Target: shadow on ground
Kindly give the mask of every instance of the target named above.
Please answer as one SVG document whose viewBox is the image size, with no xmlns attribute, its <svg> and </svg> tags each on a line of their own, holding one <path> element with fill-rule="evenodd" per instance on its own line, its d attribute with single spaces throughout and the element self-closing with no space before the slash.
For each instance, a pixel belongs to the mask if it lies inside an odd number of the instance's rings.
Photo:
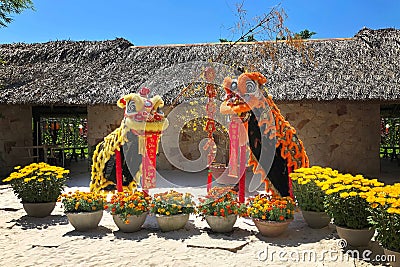
<svg viewBox="0 0 400 267">
<path fill-rule="evenodd" d="M 25 215 L 20 218 L 16 220 L 12 220 L 15 221 L 15 226 L 20 226 L 23 230 L 30 229 L 45 229 L 49 227 L 49 226 L 66 225 L 68 224 L 68 220 L 66 216 L 64 215 L 51 215 L 43 218 L 39 218 L 31 217 Z"/>
</svg>

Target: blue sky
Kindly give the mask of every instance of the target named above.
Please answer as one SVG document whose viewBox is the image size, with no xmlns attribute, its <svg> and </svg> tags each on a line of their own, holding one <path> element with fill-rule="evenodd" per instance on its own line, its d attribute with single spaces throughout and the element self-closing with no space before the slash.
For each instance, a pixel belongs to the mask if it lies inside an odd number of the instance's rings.
<svg viewBox="0 0 400 267">
<path fill-rule="evenodd" d="M 33 0 L 35 7 L 35 11 L 27 10 L 19 15 L 14 15 L 14 21 L 6 28 L 0 28 L 0 43 L 9 43 L 20 42 L 31 43 L 61 40 L 100 40 L 113 39 L 120 37 L 127 39 L 136 45 L 152 45 L 218 42 L 219 38 L 235 39 L 230 30 L 238 22 L 235 4 L 243 0 L 204 0 L 200 1 L 190 0 L 148 0 L 144 1 L 126 0 L 115 1 L 93 0 Z M 318 33 L 313 38 L 329 38 L 352 37 L 364 26 L 375 29 L 391 27 L 400 28 L 400 0 L 284 0 L 280 1 L 272 0 L 245 0 L 243 8 L 247 10 L 249 20 L 254 16 L 269 12 L 270 8 L 280 3 L 288 16 L 286 24 L 292 32 L 298 32 L 307 29 Z"/>
</svg>

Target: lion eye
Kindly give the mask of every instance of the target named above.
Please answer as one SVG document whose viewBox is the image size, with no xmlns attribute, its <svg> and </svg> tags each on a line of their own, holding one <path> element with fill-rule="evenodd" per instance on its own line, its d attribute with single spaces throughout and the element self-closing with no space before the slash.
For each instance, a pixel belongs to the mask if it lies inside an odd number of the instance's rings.
<svg viewBox="0 0 400 267">
<path fill-rule="evenodd" d="M 234 80 L 231 84 L 231 91 L 237 91 L 238 87 L 236 80 L 235 82 Z"/>
<path fill-rule="evenodd" d="M 247 93 L 252 93 L 256 92 L 257 88 L 257 84 L 252 80 L 247 80 L 246 83 L 246 89 Z"/>
<path fill-rule="evenodd" d="M 136 111 L 136 106 L 134 101 L 130 101 L 127 106 L 126 109 L 126 113 L 131 114 L 131 113 L 135 113 Z"/>
</svg>

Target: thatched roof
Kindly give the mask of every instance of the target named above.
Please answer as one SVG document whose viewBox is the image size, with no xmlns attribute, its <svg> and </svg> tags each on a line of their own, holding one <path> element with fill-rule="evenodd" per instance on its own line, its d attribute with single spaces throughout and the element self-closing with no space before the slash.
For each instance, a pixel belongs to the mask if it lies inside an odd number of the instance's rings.
<svg viewBox="0 0 400 267">
<path fill-rule="evenodd" d="M 254 66 L 268 77 L 269 92 L 278 100 L 290 101 L 311 100 L 400 100 L 400 34 L 400 30 L 392 29 L 373 30 L 363 29 L 352 38 L 344 39 L 311 40 L 305 42 L 306 56 L 282 42 L 277 44 L 276 60 L 272 60 L 257 43 L 247 43 L 231 46 L 227 44 L 183 45 L 171 46 L 137 47 L 131 45 L 127 40 L 119 39 L 108 41 L 88 42 L 58 41 L 39 44 L 8 44 L 0 45 L 0 58 L 8 63 L 0 66 L 0 103 L 15 104 L 63 105 L 68 104 L 84 105 L 89 104 L 114 104 L 121 95 L 138 90 L 141 85 L 157 76 L 158 81 L 164 79 L 159 73 L 177 64 L 205 61 L 218 58 L 218 62 L 233 66 Z M 166 75 L 164 84 L 172 90 L 168 96 L 172 98 L 176 96 L 181 87 L 168 85 L 173 84 Z M 152 90 L 165 92 L 165 88 L 154 88 Z M 313 58 L 309 58 L 308 53 L 312 53 Z"/>
</svg>

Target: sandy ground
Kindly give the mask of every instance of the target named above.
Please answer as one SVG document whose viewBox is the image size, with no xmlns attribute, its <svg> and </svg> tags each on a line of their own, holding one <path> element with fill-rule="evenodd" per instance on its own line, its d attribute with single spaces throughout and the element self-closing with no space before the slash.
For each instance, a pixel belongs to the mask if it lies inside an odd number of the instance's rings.
<svg viewBox="0 0 400 267">
<path fill-rule="evenodd" d="M 385 264 L 385 262 L 374 262 L 375 257 L 383 255 L 383 251 L 374 240 L 368 247 L 358 249 L 360 256 L 365 250 L 372 261 L 358 259 L 350 255 L 355 253 L 355 247 L 342 249 L 334 225 L 319 230 L 311 229 L 305 224 L 301 212 L 295 213 L 295 219 L 284 234 L 275 238 L 267 238 L 260 235 L 250 219 L 239 218 L 232 233 L 224 234 L 213 234 L 207 226 L 206 222 L 195 216 L 191 216 L 184 229 L 166 233 L 160 231 L 153 215 L 148 217 L 141 231 L 134 233 L 123 233 L 118 230 L 109 213 L 105 212 L 98 228 L 88 232 L 77 232 L 68 222 L 59 202 L 51 216 L 44 218 L 35 218 L 27 217 L 21 205 L 9 186 L 3 184 L 0 188 L 0 266 L 104 266 L 108 265 L 119 266 L 368 266 Z M 198 196 L 206 193 L 204 188 L 186 186 L 199 180 L 202 174 L 194 180 L 182 177 L 182 173 L 171 171 L 164 174 L 181 186 L 178 191 L 189 191 Z M 72 173 L 73 178 L 66 191 L 77 189 L 88 190 L 89 179 L 86 173 Z M 149 192 L 165 191 L 169 188 L 159 185 L 159 189 Z M 367 250 L 373 251 L 370 256 Z"/>
</svg>

